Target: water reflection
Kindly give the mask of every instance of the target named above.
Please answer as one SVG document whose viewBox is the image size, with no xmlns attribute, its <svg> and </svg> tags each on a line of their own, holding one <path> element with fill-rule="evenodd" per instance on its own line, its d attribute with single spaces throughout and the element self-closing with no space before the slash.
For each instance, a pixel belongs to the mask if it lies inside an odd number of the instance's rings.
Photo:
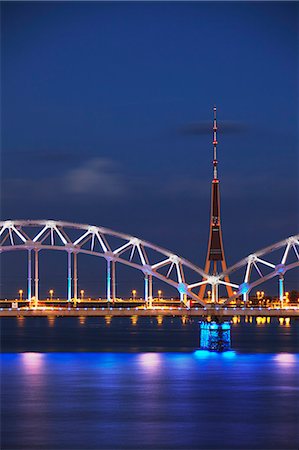
<svg viewBox="0 0 299 450">
<path fill-rule="evenodd" d="M 105 316 L 105 321 L 106 325 L 110 325 L 111 324 L 112 316 Z"/>
<path fill-rule="evenodd" d="M 128 449 L 132 450 L 169 448 L 184 449 L 241 449 L 246 435 L 246 448 L 253 450 L 273 448 L 274 438 L 276 448 L 296 448 L 298 404 L 296 394 L 299 366 L 299 356 L 291 353 L 265 354 L 242 354 L 232 351 L 219 354 L 206 351 L 155 353 L 40 353 L 2 354 L 2 413 L 4 423 L 2 441 L 3 448 L 52 449 Z M 277 421 L 277 411 L 284 411 Z"/>
<path fill-rule="evenodd" d="M 133 326 L 136 326 L 138 320 L 138 316 L 137 315 L 133 315 L 131 318 L 131 322 Z"/>
<path fill-rule="evenodd" d="M 299 357 L 294 354 L 286 353 L 281 353 L 274 356 L 274 360 L 280 364 L 287 365 L 292 365 L 296 364 L 298 358 Z"/>
<path fill-rule="evenodd" d="M 257 318 L 256 316 L 256 321 L 257 325 L 262 325 L 266 324 L 266 319 L 267 321 L 266 317 L 262 317 L 258 316 Z"/>
<path fill-rule="evenodd" d="M 24 322 L 25 320 L 24 316 L 18 316 L 17 319 L 17 326 L 21 328 L 22 327 L 24 326 Z"/>
<path fill-rule="evenodd" d="M 196 350 L 193 354 L 196 359 L 202 359 L 211 358 L 217 356 L 217 353 L 215 352 L 211 352 L 207 350 Z"/>
<path fill-rule="evenodd" d="M 163 323 L 163 316 L 161 315 L 159 316 L 157 316 L 157 321 L 158 325 L 162 325 Z"/>
<path fill-rule="evenodd" d="M 279 325 L 281 326 L 290 327 L 291 323 L 291 321 L 290 317 L 281 317 L 277 320 L 279 320 Z"/>
<path fill-rule="evenodd" d="M 161 364 L 162 359 L 162 355 L 160 353 L 156 353 L 152 352 L 154 353 L 140 353 L 138 356 L 138 361 L 141 366 L 146 369 L 146 371 L 151 373 L 155 373 L 160 366 Z"/>
<path fill-rule="evenodd" d="M 80 326 L 83 326 L 85 324 L 86 318 L 85 316 L 79 316 L 79 322 Z"/>
<path fill-rule="evenodd" d="M 25 352 L 27 353 L 22 353 L 20 354 L 21 360 L 25 370 L 25 373 L 31 374 L 35 374 L 40 372 L 42 368 L 44 363 L 45 355 L 41 353 Z"/>
<path fill-rule="evenodd" d="M 232 322 L 234 325 L 240 323 L 240 316 L 233 316 L 232 318 Z"/>
<path fill-rule="evenodd" d="M 181 319 L 182 320 L 182 324 L 185 325 L 186 325 L 188 321 L 188 317 L 183 315 Z"/>
<path fill-rule="evenodd" d="M 52 327 L 50 328 L 54 327 L 55 323 L 55 316 L 48 316 L 48 321 L 49 327 Z"/>
</svg>

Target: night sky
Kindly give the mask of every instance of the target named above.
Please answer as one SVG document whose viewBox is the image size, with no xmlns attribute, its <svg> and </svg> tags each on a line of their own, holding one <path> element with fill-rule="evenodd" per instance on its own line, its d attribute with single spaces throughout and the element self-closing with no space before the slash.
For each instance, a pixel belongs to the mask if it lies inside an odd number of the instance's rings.
<svg viewBox="0 0 299 450">
<path fill-rule="evenodd" d="M 2 186 L 1 219 L 33 219 L 44 218 L 99 225 L 137 236 L 167 248 L 203 267 L 207 248 L 212 170 L 212 108 L 217 105 L 219 122 L 218 151 L 223 233 L 226 256 L 230 265 L 252 252 L 298 232 L 298 104 L 298 26 L 299 8 L 296 2 L 207 3 L 185 2 L 120 3 L 76 2 L 1 2 L 1 64 Z M 21 283 L 21 269 L 13 276 L 10 270 L 17 255 L 4 255 L 7 260 L 1 279 L 4 295 L 15 295 Z M 49 265 L 42 289 L 60 289 L 53 266 Z M 98 295 L 96 281 L 89 280 L 88 274 L 95 270 L 81 267 L 86 289 L 92 295 Z M 137 283 L 134 273 L 119 283 L 120 294 L 125 295 Z M 288 289 L 299 288 L 298 269 L 287 274 Z"/>
</svg>

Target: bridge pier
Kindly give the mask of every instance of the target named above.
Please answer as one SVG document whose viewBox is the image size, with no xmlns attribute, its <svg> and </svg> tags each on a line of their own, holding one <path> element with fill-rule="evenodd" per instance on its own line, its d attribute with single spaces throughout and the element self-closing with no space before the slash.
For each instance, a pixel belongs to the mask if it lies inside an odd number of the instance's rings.
<svg viewBox="0 0 299 450">
<path fill-rule="evenodd" d="M 230 334 L 231 326 L 229 322 L 221 322 L 220 317 L 212 317 L 211 321 L 206 320 L 199 322 L 200 328 L 200 350 L 206 350 L 220 352 L 230 350 L 231 346 L 231 339 Z"/>
</svg>

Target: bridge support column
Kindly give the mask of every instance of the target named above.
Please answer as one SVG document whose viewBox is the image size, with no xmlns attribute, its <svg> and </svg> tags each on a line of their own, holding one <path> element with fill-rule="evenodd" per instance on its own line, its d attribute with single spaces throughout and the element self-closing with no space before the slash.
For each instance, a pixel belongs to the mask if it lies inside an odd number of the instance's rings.
<svg viewBox="0 0 299 450">
<path fill-rule="evenodd" d="M 149 297 L 148 292 L 149 294 L 149 283 L 148 274 L 146 273 L 144 277 L 144 297 L 146 308 L 148 305 L 148 301 Z"/>
<path fill-rule="evenodd" d="M 38 250 L 36 249 L 34 250 L 35 254 L 35 265 L 34 263 L 35 269 L 35 299 L 37 303 L 39 299 L 39 265 L 38 254 Z"/>
<path fill-rule="evenodd" d="M 284 293 L 284 277 L 281 273 L 279 276 L 279 294 L 280 306 L 283 307 Z"/>
<path fill-rule="evenodd" d="M 107 282 L 106 286 L 107 292 L 107 302 L 111 302 L 111 260 L 109 259 L 107 259 Z"/>
<path fill-rule="evenodd" d="M 69 306 L 72 298 L 72 273 L 71 262 L 72 254 L 69 250 L 68 255 L 68 286 L 67 301 L 69 302 Z"/>
<path fill-rule="evenodd" d="M 247 306 L 248 298 L 248 292 L 244 293 L 243 294 L 243 301 L 245 305 L 246 306 Z"/>
<path fill-rule="evenodd" d="M 214 303 L 218 303 L 218 284 L 214 283 L 216 284 L 212 284 L 212 296 L 211 301 Z"/>
<path fill-rule="evenodd" d="M 74 306 L 78 305 L 77 304 L 78 294 L 78 282 L 77 265 L 77 254 L 75 251 L 73 254 L 74 275 L 73 282 L 73 288 L 74 290 L 73 294 L 74 300 Z"/>
<path fill-rule="evenodd" d="M 111 271 L 112 283 L 112 300 L 114 304 L 116 297 L 116 269 L 115 265 L 116 265 L 115 261 L 112 261 Z"/>
<path fill-rule="evenodd" d="M 149 282 L 148 299 L 148 308 L 150 308 L 151 309 L 153 305 L 153 283 L 152 276 L 150 273 L 148 276 Z"/>
<path fill-rule="evenodd" d="M 27 270 L 27 298 L 30 302 L 31 301 L 32 293 L 31 288 L 32 290 L 32 278 L 31 271 L 32 267 L 31 262 L 31 249 L 29 249 L 28 252 Z"/>
</svg>

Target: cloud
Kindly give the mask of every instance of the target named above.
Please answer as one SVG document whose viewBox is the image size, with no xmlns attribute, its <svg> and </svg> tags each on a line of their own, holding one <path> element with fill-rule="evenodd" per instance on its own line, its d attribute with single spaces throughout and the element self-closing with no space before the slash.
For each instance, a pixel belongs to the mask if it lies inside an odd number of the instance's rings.
<svg viewBox="0 0 299 450">
<path fill-rule="evenodd" d="M 40 178 L 11 178 L 2 181 L 2 195 L 3 199 L 10 200 L 16 199 L 20 200 L 25 192 L 27 198 L 38 200 L 51 201 L 64 200 L 65 198 L 81 196 L 93 196 L 99 199 L 118 199 L 128 194 L 128 186 L 118 169 L 117 165 L 110 160 L 101 158 L 93 158 L 88 160 L 83 164 L 68 170 L 59 175 Z"/>
<path fill-rule="evenodd" d="M 97 194 L 106 197 L 122 197 L 127 189 L 126 185 L 120 174 L 118 173 L 116 165 L 111 160 L 100 158 L 94 158 L 89 160 L 79 167 L 69 170 L 67 174 L 64 177 L 64 184 L 67 192 L 75 194 Z"/>
<path fill-rule="evenodd" d="M 179 133 L 185 135 L 206 135 L 212 133 L 212 126 L 211 121 L 204 121 L 200 122 L 195 122 L 183 125 L 178 130 Z M 218 131 L 223 134 L 239 133 L 247 129 L 246 125 L 239 122 L 231 121 L 221 121 L 218 125 Z"/>
</svg>

